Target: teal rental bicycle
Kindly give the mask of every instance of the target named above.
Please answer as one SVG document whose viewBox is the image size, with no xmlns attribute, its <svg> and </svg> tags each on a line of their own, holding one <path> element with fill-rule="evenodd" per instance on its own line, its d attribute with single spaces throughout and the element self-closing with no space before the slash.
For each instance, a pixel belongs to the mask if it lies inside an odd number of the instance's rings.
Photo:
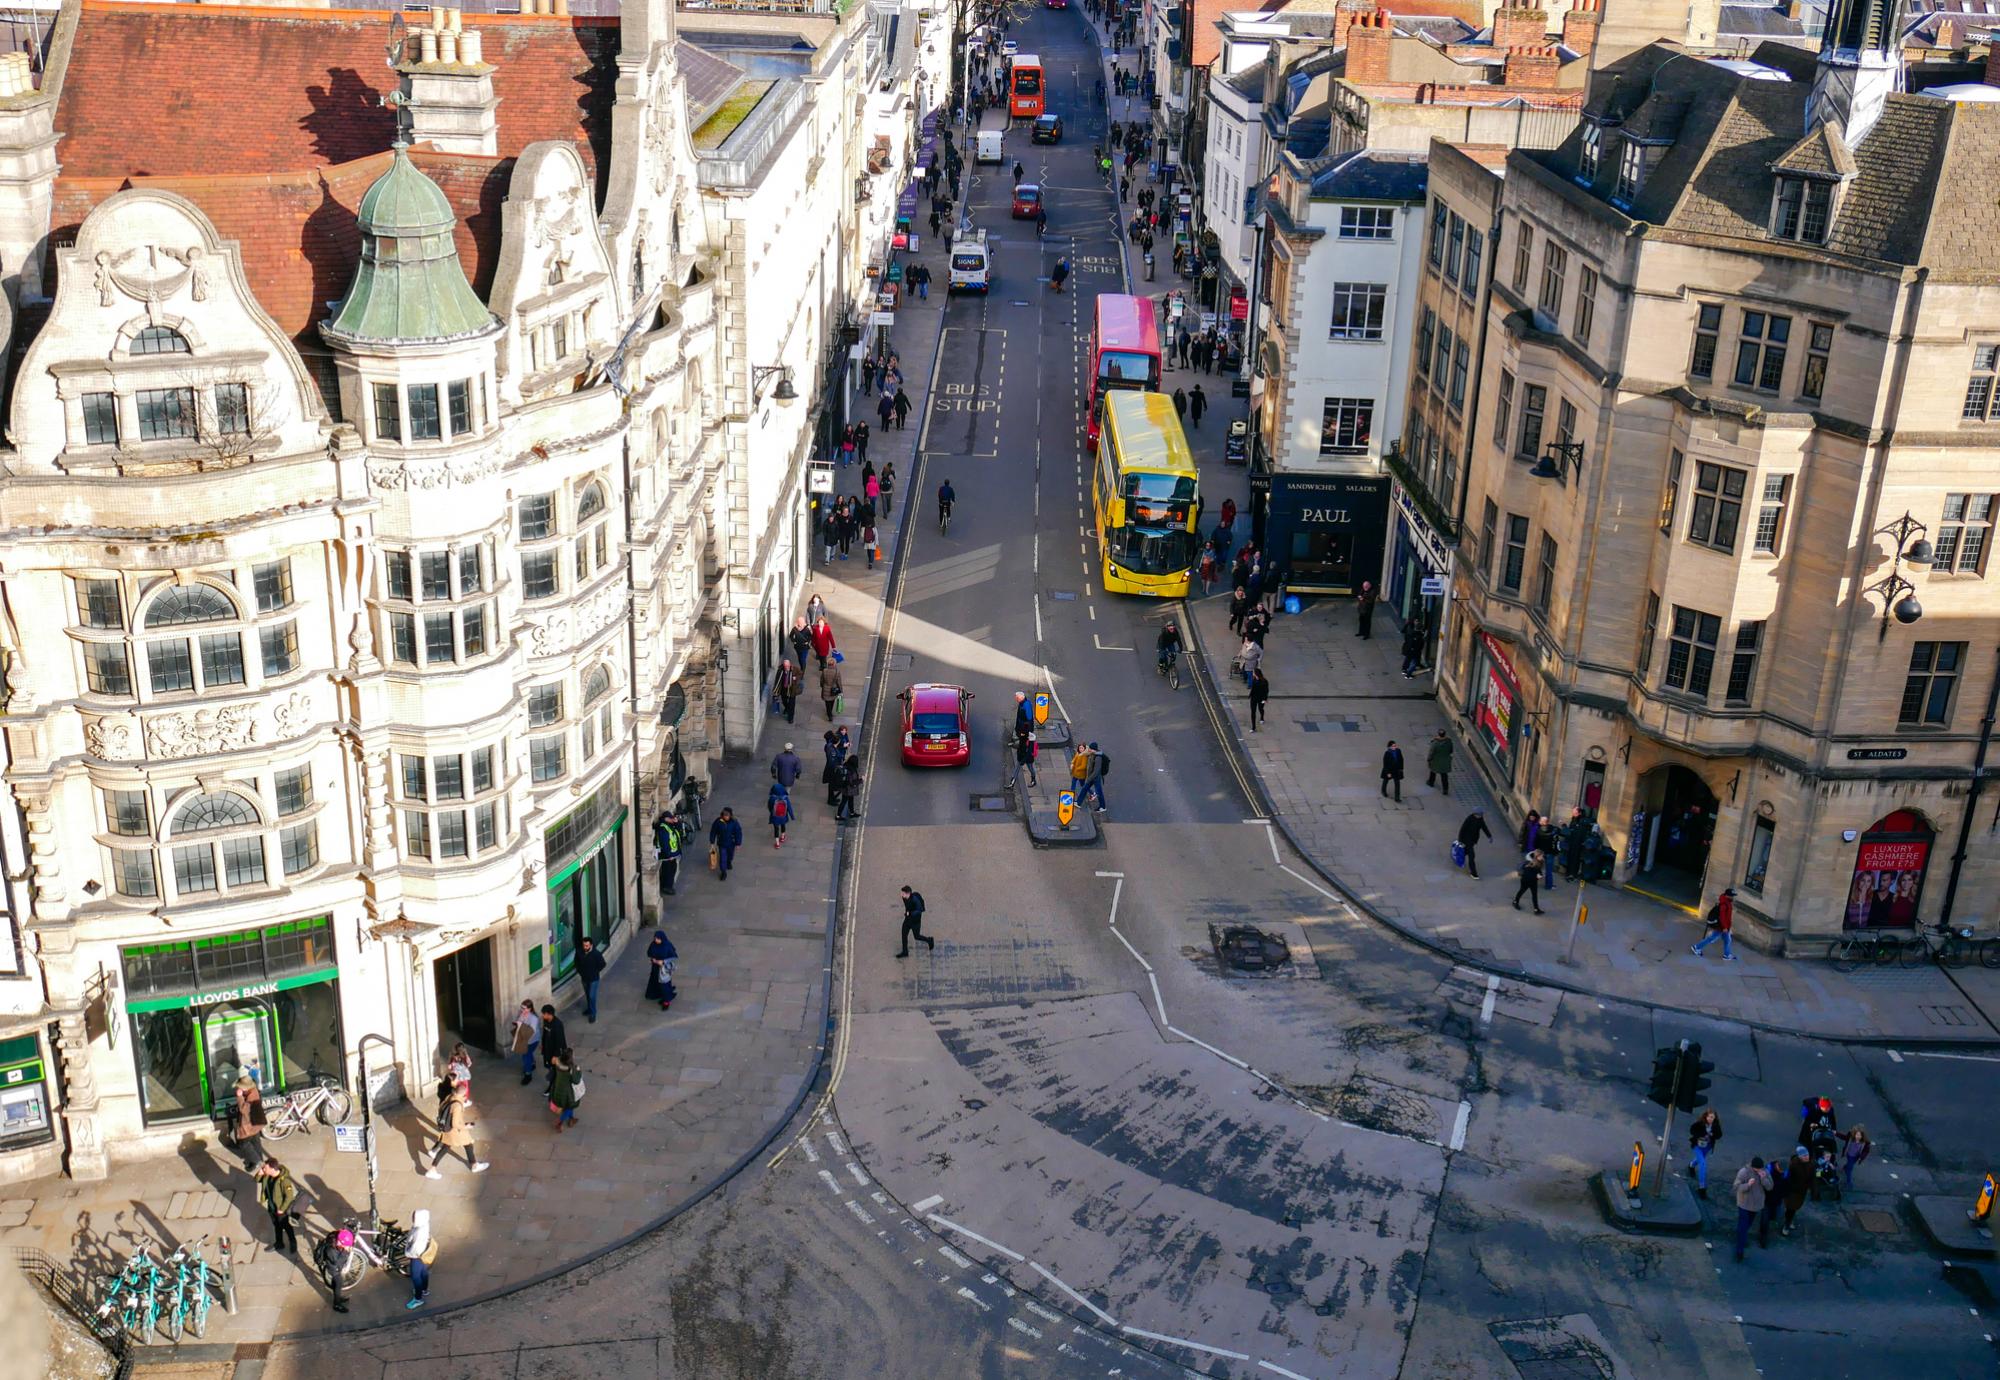
<svg viewBox="0 0 2000 1380">
<path fill-rule="evenodd" d="M 211 1301 L 210 1290 L 211 1272 L 201 1249 L 208 1238 L 204 1236 L 194 1241 L 182 1243 L 164 1262 L 165 1279 L 162 1286 L 169 1296 L 161 1328 L 170 1339 L 178 1341 L 184 1329 L 197 1338 L 205 1336 L 206 1322 Z"/>
</svg>

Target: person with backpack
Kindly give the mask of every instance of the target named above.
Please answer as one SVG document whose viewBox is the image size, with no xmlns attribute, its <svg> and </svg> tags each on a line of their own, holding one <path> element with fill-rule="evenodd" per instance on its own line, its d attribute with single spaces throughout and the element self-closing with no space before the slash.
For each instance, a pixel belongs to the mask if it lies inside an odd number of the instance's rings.
<svg viewBox="0 0 2000 1380">
<path fill-rule="evenodd" d="M 294 1211 L 300 1193 L 288 1169 L 275 1158 L 266 1157 L 257 1167 L 255 1175 L 258 1198 L 269 1214 L 274 1232 L 273 1249 L 298 1255 L 298 1242 Z"/>
<path fill-rule="evenodd" d="M 1094 795 L 1099 813 L 1108 813 L 1108 805 L 1104 790 L 1104 779 L 1109 769 L 1109 755 L 1101 750 L 1097 742 L 1093 741 L 1088 744 L 1087 771 L 1083 795 L 1080 799 L 1086 802 Z"/>
<path fill-rule="evenodd" d="M 792 811 L 790 795 L 784 783 L 779 780 L 773 780 L 767 799 L 769 822 L 773 832 L 774 848 L 782 848 Z"/>
<path fill-rule="evenodd" d="M 554 1128 L 559 1135 L 576 1121 L 576 1110 L 582 1096 L 583 1080 L 580 1073 L 573 1068 L 573 1055 L 566 1050 L 556 1056 L 552 1062 L 548 1104 L 549 1109 L 556 1117 Z"/>
<path fill-rule="evenodd" d="M 1725 888 L 1707 913 L 1705 919 L 1709 929 L 1707 934 L 1691 946 L 1690 952 L 1699 958 L 1705 948 L 1720 938 L 1722 942 L 1724 958 L 1728 961 L 1736 961 L 1732 949 L 1733 910 L 1735 893 L 1733 888 Z"/>
</svg>

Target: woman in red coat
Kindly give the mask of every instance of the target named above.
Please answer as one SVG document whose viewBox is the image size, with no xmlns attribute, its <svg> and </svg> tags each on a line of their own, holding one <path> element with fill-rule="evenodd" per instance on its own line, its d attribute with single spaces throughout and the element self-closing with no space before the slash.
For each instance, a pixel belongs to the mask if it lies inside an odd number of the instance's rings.
<svg viewBox="0 0 2000 1380">
<path fill-rule="evenodd" d="M 812 644 L 818 663 L 823 667 L 835 651 L 835 638 L 829 622 L 823 617 L 816 622 L 811 631 Z"/>
</svg>

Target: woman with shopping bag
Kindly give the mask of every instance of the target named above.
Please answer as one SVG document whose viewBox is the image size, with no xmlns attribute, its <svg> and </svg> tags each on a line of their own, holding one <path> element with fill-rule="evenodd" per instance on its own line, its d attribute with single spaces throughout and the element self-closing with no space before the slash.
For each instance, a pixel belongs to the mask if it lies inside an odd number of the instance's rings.
<svg viewBox="0 0 2000 1380">
<path fill-rule="evenodd" d="M 735 853 L 743 841 L 742 825 L 734 818 L 732 808 L 724 807 L 711 825 L 710 867 L 717 871 L 719 880 L 726 880 L 733 863 Z"/>
</svg>

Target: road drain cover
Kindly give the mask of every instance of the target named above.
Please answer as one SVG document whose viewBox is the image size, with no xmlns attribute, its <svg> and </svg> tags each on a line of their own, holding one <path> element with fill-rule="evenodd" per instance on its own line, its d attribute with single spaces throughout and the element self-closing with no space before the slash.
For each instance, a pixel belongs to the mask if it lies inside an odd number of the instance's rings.
<svg viewBox="0 0 2000 1380">
<path fill-rule="evenodd" d="M 1897 1221 L 1893 1213 L 1875 1209 L 1855 1209 L 1852 1214 L 1857 1224 L 1865 1230 L 1877 1234 L 1895 1234 L 1898 1230 Z"/>
<path fill-rule="evenodd" d="M 1218 961 L 1224 968 L 1241 972 L 1267 972 L 1291 964 L 1288 942 L 1279 935 L 1268 933 L 1251 926 L 1211 926 L 1211 936 Z"/>
<path fill-rule="evenodd" d="M 970 808 L 974 811 L 1003 812 L 1008 808 L 1004 795 L 972 794 L 970 798 Z"/>
</svg>

